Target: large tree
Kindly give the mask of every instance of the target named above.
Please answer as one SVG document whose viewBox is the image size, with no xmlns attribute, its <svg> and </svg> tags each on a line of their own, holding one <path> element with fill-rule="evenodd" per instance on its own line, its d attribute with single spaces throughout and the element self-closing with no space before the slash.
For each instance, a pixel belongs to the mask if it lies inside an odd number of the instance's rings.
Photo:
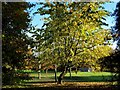
<svg viewBox="0 0 120 90">
<path fill-rule="evenodd" d="M 104 49 L 108 51 L 110 50 L 109 46 L 105 46 L 105 42 L 107 39 L 109 34 L 109 30 L 102 29 L 102 25 L 106 25 L 107 24 L 102 21 L 106 19 L 104 17 L 108 15 L 109 13 L 105 10 L 104 10 L 102 6 L 103 2 L 70 2 L 49 2 L 45 3 L 40 3 L 42 7 L 39 8 L 37 13 L 41 15 L 47 15 L 49 16 L 44 18 L 45 22 L 43 26 L 42 25 L 42 29 L 38 30 L 39 33 L 36 33 L 36 40 L 38 41 L 39 45 L 40 57 L 40 61 L 50 62 L 50 63 L 59 65 L 62 69 L 62 72 L 58 78 L 58 83 L 61 83 L 61 81 L 64 76 L 67 72 L 70 67 L 73 66 L 83 65 L 87 67 L 94 66 L 96 62 L 96 60 L 102 56 L 105 56 L 109 54 L 104 51 Z M 91 63 L 89 65 L 89 62 L 93 62 Z"/>
<path fill-rule="evenodd" d="M 14 72 L 15 68 L 20 69 L 24 65 L 23 61 L 26 57 L 27 59 L 28 52 L 29 50 L 28 45 L 30 45 L 31 41 L 31 40 L 27 35 L 26 33 L 30 31 L 29 30 L 31 26 L 30 24 L 31 18 L 29 14 L 29 11 L 30 9 L 33 5 L 29 3 L 25 2 L 8 2 L 4 3 L 3 1 L 2 6 L 2 63 L 3 79 L 3 84 L 13 84 L 11 83 L 15 81 L 13 80 L 14 74 Z"/>
</svg>

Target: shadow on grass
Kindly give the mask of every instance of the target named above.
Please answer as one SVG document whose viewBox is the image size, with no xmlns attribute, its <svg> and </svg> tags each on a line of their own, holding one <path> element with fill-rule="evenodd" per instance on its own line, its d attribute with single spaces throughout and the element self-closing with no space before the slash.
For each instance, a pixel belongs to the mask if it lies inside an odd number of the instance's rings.
<svg viewBox="0 0 120 90">
<path fill-rule="evenodd" d="M 69 81 L 74 82 L 72 81 L 77 82 L 107 82 L 112 80 L 113 81 L 112 77 L 110 76 L 84 76 L 80 77 L 76 76 L 72 76 L 70 79 L 70 77 L 66 77 L 65 76 L 64 81 Z M 115 80 L 115 79 L 114 78 L 114 80 Z"/>
<path fill-rule="evenodd" d="M 120 86 L 116 86 L 104 85 L 98 85 L 98 82 L 109 82 L 112 78 L 112 76 L 72 76 L 72 78 L 68 77 L 70 76 L 65 76 L 63 80 L 65 83 L 69 82 L 69 84 L 65 85 L 58 85 L 55 83 L 55 79 L 54 76 L 48 77 L 43 77 L 45 76 L 41 77 L 41 79 L 39 79 L 36 77 L 29 77 L 29 80 L 27 80 L 23 82 L 22 82 L 21 86 L 23 87 L 21 88 L 18 87 L 14 88 L 15 87 L 9 88 L 4 88 L 1 90 L 8 90 L 6 89 L 11 90 L 9 89 L 14 90 L 25 90 L 23 89 L 28 90 L 90 90 L 88 89 L 95 90 L 120 90 Z M 94 86 L 93 83 L 89 85 L 88 85 L 83 82 L 97 82 Z M 85 84 L 84 85 L 85 86 L 77 86 L 77 84 L 75 84 L 80 82 Z"/>
<path fill-rule="evenodd" d="M 65 76 L 63 80 L 63 81 L 68 82 L 106 82 L 115 81 L 115 79 L 113 80 L 114 79 L 110 76 L 80 76 L 82 77 L 78 76 L 72 76 L 71 78 L 67 76 Z M 26 80 L 25 83 L 47 83 L 51 82 L 49 83 L 55 82 L 55 78 L 53 77 L 46 77 L 48 78 L 44 77 L 41 77 L 41 79 L 36 78 L 32 77 L 34 78 L 30 80 Z"/>
</svg>

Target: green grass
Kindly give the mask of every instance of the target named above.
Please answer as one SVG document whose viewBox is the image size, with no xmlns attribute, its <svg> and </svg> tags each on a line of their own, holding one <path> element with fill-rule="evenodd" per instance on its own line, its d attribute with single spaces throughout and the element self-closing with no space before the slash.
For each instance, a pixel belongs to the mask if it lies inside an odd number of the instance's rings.
<svg viewBox="0 0 120 90">
<path fill-rule="evenodd" d="M 112 74 L 108 72 L 78 72 L 77 74 L 73 73 L 72 74 L 72 78 L 69 78 L 69 74 L 66 75 L 65 80 L 70 81 L 68 80 L 72 81 L 85 82 L 103 82 L 110 81 L 112 77 Z"/>
<path fill-rule="evenodd" d="M 72 76 L 109 76 L 113 75 L 109 72 L 76 72 L 78 73 L 72 72 Z M 54 72 L 52 73 L 53 72 L 48 73 L 50 72 L 46 73 L 41 73 L 41 76 L 44 77 L 49 77 L 54 76 Z M 38 77 L 38 73 L 30 73 L 29 75 L 32 77 Z M 60 74 L 60 72 L 57 72 L 57 76 L 61 75 Z M 68 73 L 64 76 L 69 76 L 69 73 Z"/>
<path fill-rule="evenodd" d="M 63 81 L 67 82 L 65 81 L 70 82 L 107 82 L 111 80 L 112 78 L 112 74 L 108 72 L 78 72 L 77 74 L 74 72 L 72 72 L 72 76 L 70 79 L 70 74 L 68 73 L 66 74 L 63 80 Z M 27 83 L 27 82 L 31 83 L 29 82 L 34 83 L 47 82 L 51 82 L 55 81 L 54 73 L 50 72 L 51 73 L 47 72 L 49 73 L 41 73 L 41 79 L 38 79 L 38 73 L 29 73 L 30 80 L 29 78 L 29 80 L 25 80 L 23 81 Z M 57 78 L 60 74 L 60 73 L 59 71 L 57 74 Z"/>
<path fill-rule="evenodd" d="M 70 78 L 70 74 L 68 72 L 65 76 L 63 80 L 63 81 L 65 84 L 65 86 L 69 86 L 70 84 L 70 87 L 73 83 L 73 87 L 79 84 L 79 83 L 82 84 L 82 82 L 84 87 L 86 83 L 88 85 L 90 85 L 88 84 L 93 85 L 93 83 L 97 85 L 100 84 L 109 83 L 112 78 L 112 74 L 109 72 L 77 72 L 77 74 L 74 72 L 72 72 L 72 78 Z M 12 87 L 19 88 L 27 88 L 31 87 L 30 88 L 34 86 L 34 87 L 38 87 L 38 86 L 42 87 L 46 86 L 50 87 L 49 86 L 51 87 L 53 84 L 53 87 L 57 87 L 60 85 L 57 86 L 57 84 L 55 82 L 54 72 L 50 72 L 46 73 L 45 72 L 41 73 L 41 79 L 38 79 L 38 73 L 36 72 L 21 72 L 24 73 L 28 73 L 29 75 L 29 79 L 23 78 L 25 79 L 22 79 L 21 83 L 17 85 L 13 86 L 7 85 L 9 86 L 4 86 L 4 88 Z M 59 71 L 57 74 L 57 78 L 60 74 L 60 73 Z M 19 73 L 21 73 L 20 71 Z"/>
</svg>

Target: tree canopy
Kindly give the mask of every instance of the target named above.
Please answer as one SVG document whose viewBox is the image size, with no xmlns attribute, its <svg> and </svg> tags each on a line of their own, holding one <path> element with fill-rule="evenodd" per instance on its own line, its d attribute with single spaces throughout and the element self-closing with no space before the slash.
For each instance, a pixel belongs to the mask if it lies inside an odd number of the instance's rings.
<svg viewBox="0 0 120 90">
<path fill-rule="evenodd" d="M 45 17 L 44 20 L 45 22 L 41 29 L 39 29 L 35 36 L 38 43 L 38 49 L 40 53 L 39 60 L 40 58 L 40 62 L 49 62 L 53 64 L 57 64 L 63 68 L 59 78 L 59 83 L 61 83 L 61 80 L 64 75 L 67 71 L 69 67 L 74 66 L 83 65 L 88 67 L 96 65 L 96 60 L 97 60 L 101 57 L 109 55 L 109 51 L 112 49 L 106 43 L 110 35 L 110 30 L 106 30 L 102 28 L 102 25 L 108 25 L 102 21 L 104 21 L 106 16 L 110 14 L 102 7 L 103 2 L 66 2 L 47 2 L 45 3 L 39 3 L 43 6 L 41 7 L 40 7 L 36 13 L 37 14 L 44 15 L 42 16 L 48 15 L 48 17 Z"/>
</svg>

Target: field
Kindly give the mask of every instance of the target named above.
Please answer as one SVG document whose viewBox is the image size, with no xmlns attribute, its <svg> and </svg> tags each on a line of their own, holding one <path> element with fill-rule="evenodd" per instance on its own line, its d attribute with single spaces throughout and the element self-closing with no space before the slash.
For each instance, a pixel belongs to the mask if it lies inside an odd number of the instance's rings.
<svg viewBox="0 0 120 90">
<path fill-rule="evenodd" d="M 71 77 L 70 77 L 69 73 L 66 74 L 63 81 L 67 81 L 71 82 L 69 81 L 74 82 L 72 81 L 77 82 L 103 82 L 110 81 L 112 78 L 112 74 L 108 72 L 77 72 L 79 73 L 72 72 Z M 48 73 L 41 73 L 41 79 L 38 79 L 38 73 L 30 73 L 29 76 L 30 76 L 32 80 L 30 81 L 42 81 L 40 82 L 45 81 L 54 81 L 54 77 L 55 79 L 54 74 L 55 73 L 50 72 Z M 58 72 L 57 74 L 57 78 L 59 76 L 60 72 Z"/>
<path fill-rule="evenodd" d="M 55 80 L 54 73 L 52 72 L 44 73 L 46 72 L 41 73 L 41 79 L 38 79 L 38 73 L 34 72 L 23 72 L 25 73 L 29 73 L 29 76 L 26 80 L 26 78 L 22 80 L 20 84 L 15 86 L 3 86 L 3 88 L 30 88 L 30 89 L 33 88 L 44 88 L 44 89 L 46 88 L 48 90 L 47 88 L 52 88 L 54 90 L 54 88 L 60 89 L 69 88 L 69 89 L 72 88 L 111 88 L 109 87 L 113 88 L 114 85 L 113 84 L 112 82 L 111 84 L 111 80 L 116 79 L 111 76 L 114 75 L 108 72 L 76 72 L 78 73 L 72 72 L 71 76 L 72 76 L 71 78 L 69 73 L 68 72 L 65 76 L 63 80 L 63 83 L 60 85 L 55 82 Z M 57 74 L 57 78 L 59 76 L 60 72 L 58 72 Z M 112 84 L 113 86 L 111 87 Z"/>
</svg>

